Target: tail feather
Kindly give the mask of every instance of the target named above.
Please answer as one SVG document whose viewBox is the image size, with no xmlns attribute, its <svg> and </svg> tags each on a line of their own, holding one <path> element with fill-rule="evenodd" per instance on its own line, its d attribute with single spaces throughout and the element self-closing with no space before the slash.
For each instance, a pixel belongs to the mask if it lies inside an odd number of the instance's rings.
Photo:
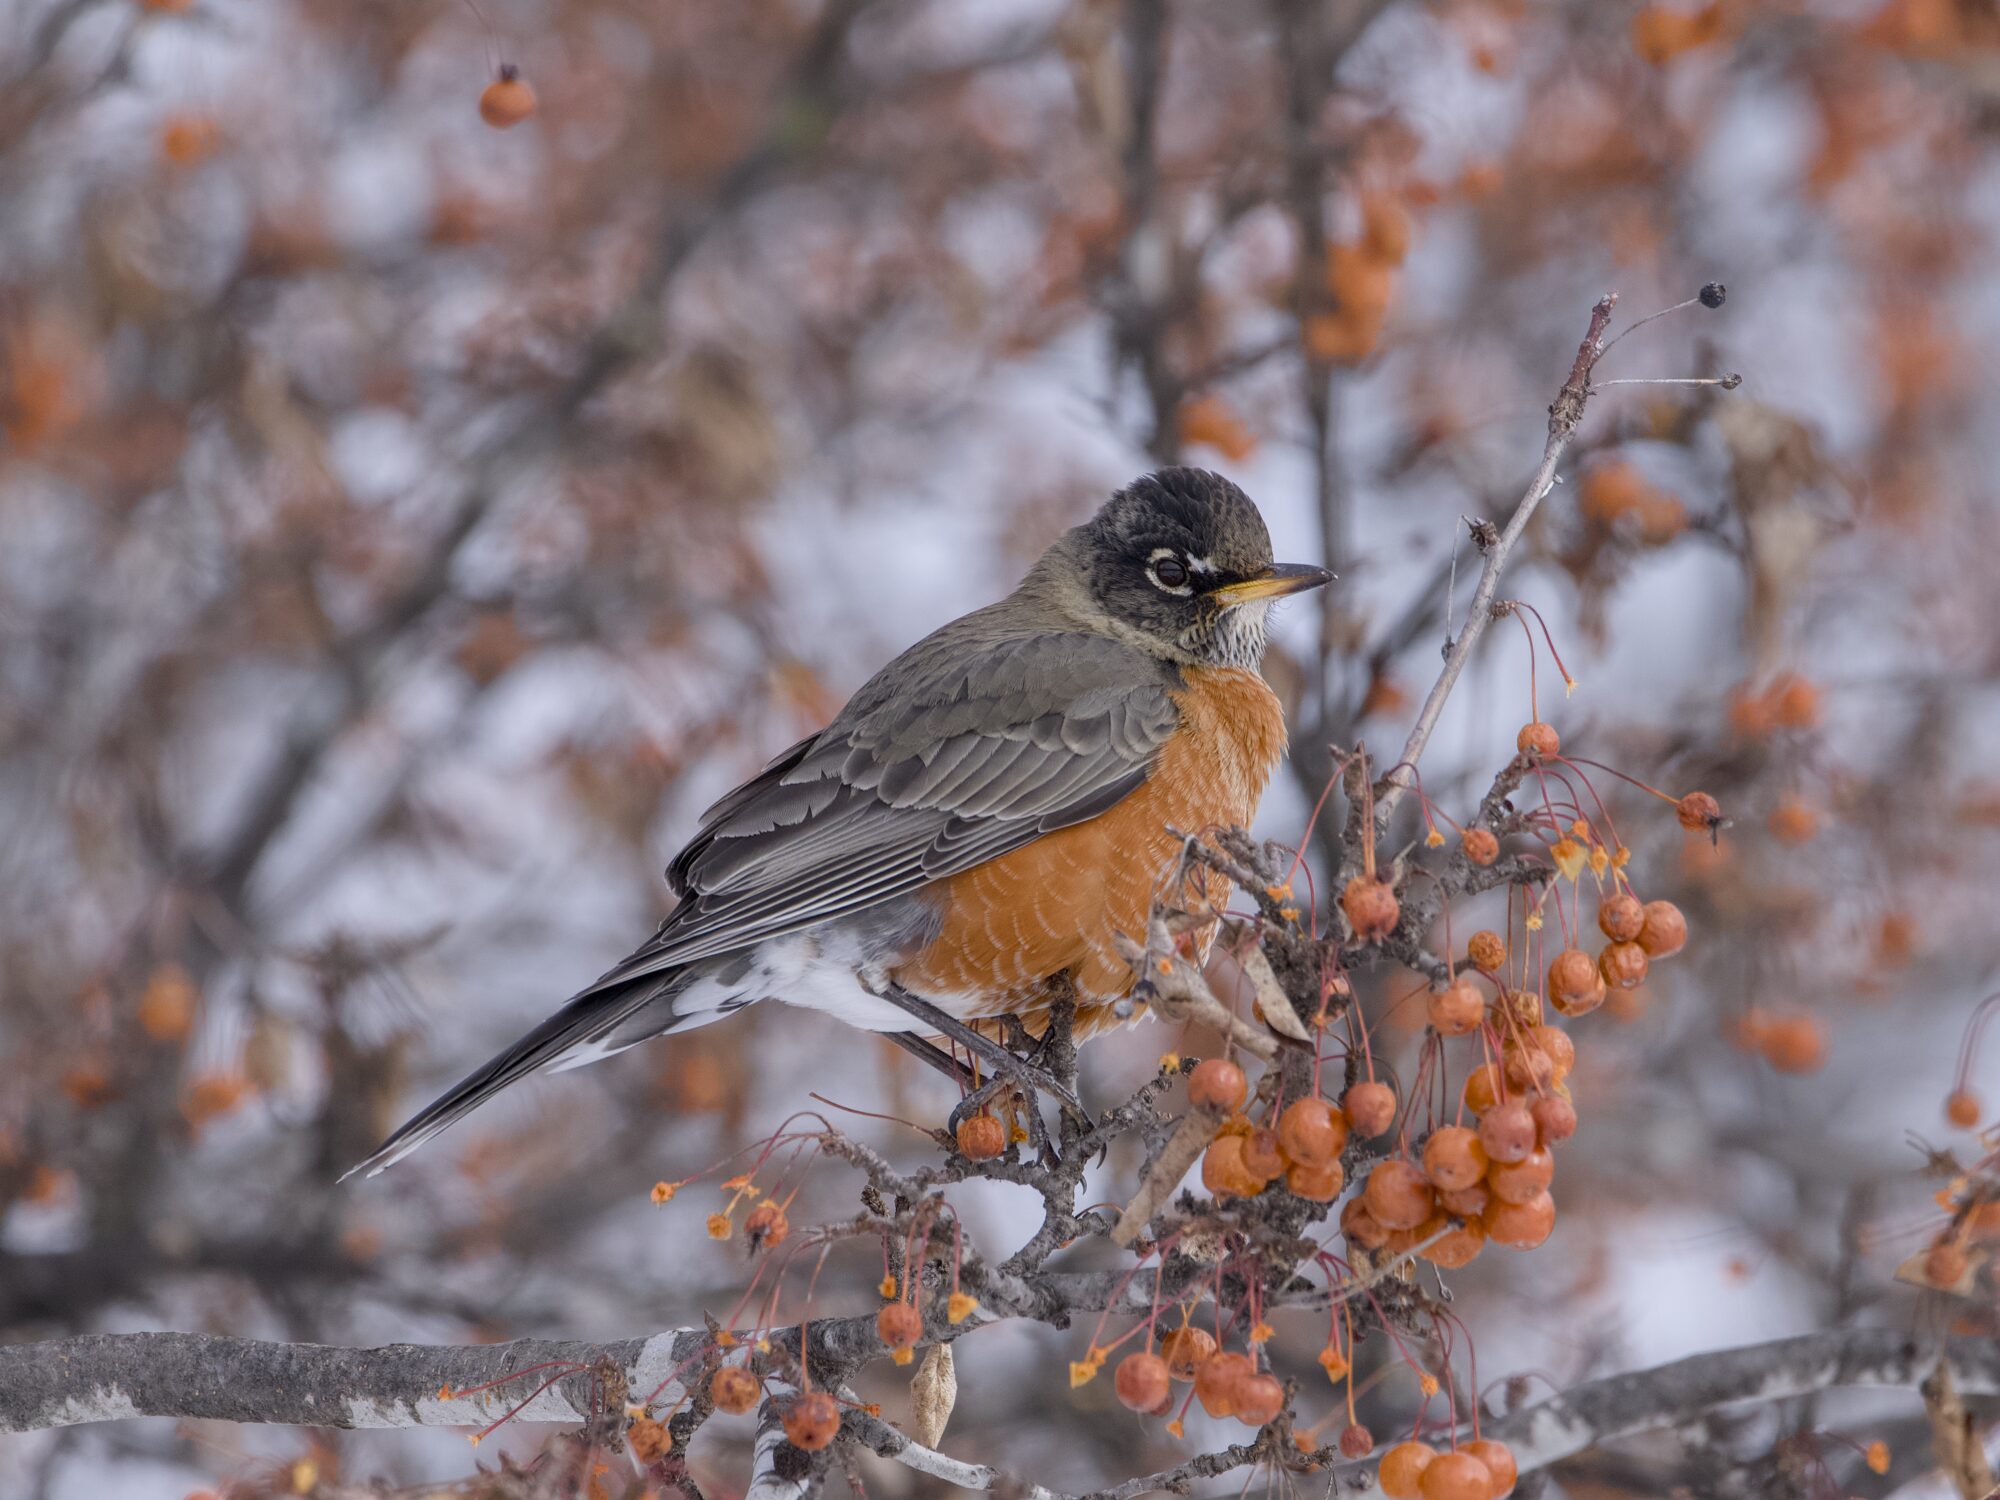
<svg viewBox="0 0 2000 1500">
<path fill-rule="evenodd" d="M 647 1039 L 678 1028 L 671 1000 L 684 981 L 682 973 L 670 973 L 584 991 L 528 1033 L 475 1070 L 393 1132 L 375 1152 L 342 1175 L 342 1181 L 359 1173 L 372 1177 L 405 1158 L 500 1091 L 543 1067 L 559 1071 L 602 1059 Z M 640 1012 L 658 1005 L 658 1013 L 644 1018 L 644 1024 L 630 1024 Z"/>
</svg>

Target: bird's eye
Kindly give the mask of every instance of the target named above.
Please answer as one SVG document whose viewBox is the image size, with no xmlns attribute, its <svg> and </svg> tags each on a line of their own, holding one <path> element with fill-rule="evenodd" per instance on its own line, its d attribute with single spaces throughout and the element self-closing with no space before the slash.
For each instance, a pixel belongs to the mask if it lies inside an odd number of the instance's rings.
<svg viewBox="0 0 2000 1500">
<path fill-rule="evenodd" d="M 1150 573 L 1156 584 L 1169 591 L 1179 591 L 1185 589 L 1188 584 L 1190 574 L 1186 565 L 1176 557 L 1169 555 L 1156 558 L 1150 565 Z"/>
</svg>

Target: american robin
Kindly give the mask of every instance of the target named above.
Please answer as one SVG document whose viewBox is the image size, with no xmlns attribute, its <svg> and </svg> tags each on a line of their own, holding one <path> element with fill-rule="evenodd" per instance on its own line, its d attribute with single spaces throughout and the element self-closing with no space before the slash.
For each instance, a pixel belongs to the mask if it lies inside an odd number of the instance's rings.
<svg viewBox="0 0 2000 1500">
<path fill-rule="evenodd" d="M 767 998 L 829 1013 L 859 1028 L 945 1035 L 977 1047 L 977 1025 L 1005 1015 L 1044 1021 L 1058 994 L 1074 1004 L 1077 1035 L 1102 1028 L 1136 979 L 1116 949 L 1115 934 L 1141 935 L 1164 874 L 1180 860 L 1182 831 L 1248 824 L 1287 740 L 1279 701 L 1258 673 L 1272 601 L 1331 580 L 1319 566 L 1275 564 L 1263 518 L 1239 487 L 1207 471 L 1172 467 L 1134 482 L 1048 549 L 1012 595 L 949 623 L 895 658 L 860 689 L 827 728 L 804 739 L 710 809 L 666 873 L 681 902 L 647 943 L 404 1125 L 358 1170 L 381 1171 L 512 1082 L 540 1069 L 579 1066 L 656 1036 L 697 1028 Z"/>
</svg>

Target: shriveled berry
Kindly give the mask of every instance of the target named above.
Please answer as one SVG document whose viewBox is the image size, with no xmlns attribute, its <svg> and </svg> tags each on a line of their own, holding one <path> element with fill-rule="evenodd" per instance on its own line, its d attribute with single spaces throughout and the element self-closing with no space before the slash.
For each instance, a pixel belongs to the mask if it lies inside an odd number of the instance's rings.
<svg viewBox="0 0 2000 1500">
<path fill-rule="evenodd" d="M 1277 1418 L 1284 1408 L 1285 1393 L 1282 1383 L 1270 1373 L 1254 1373 L 1239 1380 L 1235 1393 L 1235 1416 L 1237 1420 L 1252 1428 L 1260 1428 Z"/>
<path fill-rule="evenodd" d="M 641 1416 L 630 1423 L 626 1431 L 627 1445 L 634 1457 L 644 1464 L 654 1463 L 672 1449 L 673 1441 L 670 1431 L 664 1424 L 650 1417 Z"/>
<path fill-rule="evenodd" d="M 498 78 L 486 86 L 479 99 L 479 112 L 486 124 L 497 129 L 512 128 L 533 114 L 537 106 L 536 93 L 512 64 L 501 67 Z"/>
<path fill-rule="evenodd" d="M 1393 890 L 1386 882 L 1358 874 L 1347 883 L 1341 898 L 1341 906 L 1357 939 L 1363 942 L 1377 941 L 1389 935 L 1395 928 L 1400 916 L 1400 904 Z"/>
<path fill-rule="evenodd" d="M 1486 1176 L 1487 1184 L 1494 1197 L 1504 1203 L 1519 1205 L 1529 1202 L 1551 1185 L 1554 1171 L 1554 1157 L 1546 1148 L 1538 1147 L 1517 1162 L 1494 1162 Z"/>
<path fill-rule="evenodd" d="M 1505 964 L 1508 954 L 1506 943 L 1500 935 L 1489 930 L 1481 930 L 1473 934 L 1467 945 L 1467 959 L 1474 967 L 1484 973 L 1494 974 Z"/>
<path fill-rule="evenodd" d="M 1462 1450 L 1440 1454 L 1424 1471 L 1420 1484 L 1421 1500 L 1492 1500 L 1493 1488 L 1491 1476 L 1482 1461 Z"/>
<path fill-rule="evenodd" d="M 922 1318 L 916 1308 L 907 1302 L 897 1301 L 885 1305 L 877 1314 L 877 1332 L 883 1343 L 892 1350 L 906 1350 L 914 1347 L 923 1334 Z"/>
<path fill-rule="evenodd" d="M 1721 821 L 1721 809 L 1716 799 L 1707 793 L 1696 791 L 1683 796 L 1676 805 L 1677 817 L 1682 827 L 1692 832 L 1708 833 L 1718 827 Z"/>
<path fill-rule="evenodd" d="M 1474 827 L 1465 830 L 1462 836 L 1462 844 L 1469 863 L 1478 866 L 1489 866 L 1496 862 L 1501 852 L 1498 839 L 1489 829 Z"/>
<path fill-rule="evenodd" d="M 757 1405 L 762 1393 L 761 1383 L 751 1371 L 739 1365 L 728 1365 L 717 1370 L 711 1378 L 709 1389 L 711 1401 L 717 1409 L 730 1414 L 740 1415 L 749 1412 Z"/>
<path fill-rule="evenodd" d="M 1536 1125 L 1539 1143 L 1547 1147 L 1570 1138 L 1576 1131 L 1578 1119 L 1574 1106 L 1570 1101 L 1556 1094 L 1549 1094 L 1536 1099 L 1529 1109 Z"/>
<path fill-rule="evenodd" d="M 1288 1164 L 1279 1142 L 1278 1132 L 1267 1128 L 1259 1128 L 1251 1131 L 1244 1139 L 1244 1160 L 1246 1168 L 1252 1176 L 1268 1181 L 1284 1174 Z"/>
<path fill-rule="evenodd" d="M 1421 1500 L 1421 1474 L 1439 1456 L 1429 1444 L 1415 1441 L 1396 1444 L 1385 1452 L 1377 1471 L 1377 1483 L 1390 1500 Z"/>
<path fill-rule="evenodd" d="M 956 1128 L 955 1136 L 958 1149 L 965 1158 L 974 1162 L 996 1159 L 1004 1153 L 1007 1145 L 1007 1131 L 1003 1123 L 991 1114 L 981 1113 L 963 1118 Z"/>
<path fill-rule="evenodd" d="M 1337 1444 L 1343 1457 L 1353 1460 L 1364 1458 L 1373 1450 L 1374 1440 L 1369 1430 L 1358 1424 L 1350 1424 L 1341 1431 Z"/>
<path fill-rule="evenodd" d="M 1342 1111 L 1354 1133 L 1363 1138 L 1375 1138 L 1387 1132 L 1394 1122 L 1397 1104 L 1396 1095 L 1388 1085 L 1372 1080 L 1364 1080 L 1355 1084 L 1346 1091 L 1342 1103 Z"/>
<path fill-rule="evenodd" d="M 1202 1061 L 1189 1076 L 1189 1100 L 1197 1107 L 1223 1113 L 1234 1111 L 1244 1103 L 1248 1093 L 1247 1079 L 1239 1065 L 1226 1059 L 1214 1058 Z"/>
<path fill-rule="evenodd" d="M 1555 1206 L 1552 1198 L 1545 1190 L 1524 1204 L 1511 1204 L 1496 1198 L 1489 1206 L 1483 1220 L 1490 1240 L 1510 1248 L 1531 1249 L 1543 1243 L 1552 1231 L 1555 1220 Z"/>
<path fill-rule="evenodd" d="M 1427 1007 L 1430 1024 L 1443 1036 L 1454 1037 L 1467 1035 L 1478 1029 L 1485 1017 L 1485 1000 L 1477 986 L 1467 979 L 1458 979 L 1441 990 L 1433 992 L 1428 998 Z"/>
<path fill-rule="evenodd" d="M 1607 986 L 1628 990 L 1636 988 L 1644 981 L 1651 961 L 1646 950 L 1638 941 L 1609 943 L 1599 956 L 1598 966 Z"/>
<path fill-rule="evenodd" d="M 795 1447 L 808 1452 L 823 1450 L 832 1443 L 840 1428 L 841 1416 L 839 1406 L 831 1396 L 821 1390 L 801 1395 L 783 1416 L 782 1424 L 788 1439 Z"/>
<path fill-rule="evenodd" d="M 1134 1412 L 1149 1413 L 1172 1396 L 1168 1362 L 1152 1352 L 1137 1352 L 1122 1359 L 1114 1371 L 1114 1388 L 1120 1402 Z"/>
<path fill-rule="evenodd" d="M 1358 1195 L 1349 1200 L 1342 1208 L 1339 1221 L 1342 1234 L 1350 1246 L 1373 1251 L 1380 1250 L 1387 1244 L 1390 1231 L 1377 1220 L 1366 1204 L 1364 1196 Z"/>
<path fill-rule="evenodd" d="M 1415 1165 L 1399 1157 L 1377 1163 L 1370 1173 L 1363 1193 L 1368 1210 L 1381 1225 L 1390 1230 L 1413 1228 L 1423 1223 L 1433 1210 L 1434 1198 L 1432 1187 Z"/>
<path fill-rule="evenodd" d="M 1441 1190 L 1461 1190 L 1475 1185 L 1486 1175 L 1489 1157 L 1476 1132 L 1463 1126 L 1443 1126 L 1432 1133 L 1423 1150 L 1423 1169 L 1431 1183 Z"/>
<path fill-rule="evenodd" d="M 1503 992 L 1498 1002 L 1503 1034 L 1514 1030 L 1531 1028 L 1542 1024 L 1544 1017 L 1542 997 L 1538 992 L 1527 990 L 1509 990 Z"/>
<path fill-rule="evenodd" d="M 1560 739 L 1556 730 L 1548 723 L 1537 720 L 1524 725 L 1517 735 L 1517 750 L 1521 753 L 1536 759 L 1552 759 L 1560 753 Z"/>
<path fill-rule="evenodd" d="M 1338 1198 L 1345 1185 L 1345 1172 L 1341 1163 L 1337 1160 L 1320 1167 L 1294 1163 L 1285 1173 L 1287 1189 L 1295 1195 L 1316 1202 L 1331 1202 Z"/>
<path fill-rule="evenodd" d="M 1191 1324 L 1168 1332 L 1160 1341 L 1160 1352 L 1173 1379 L 1183 1381 L 1191 1380 L 1199 1366 L 1217 1351 L 1216 1341 L 1209 1333 Z"/>
<path fill-rule="evenodd" d="M 1536 1126 L 1530 1110 L 1517 1100 L 1509 1100 L 1501 1103 L 1481 1117 L 1479 1129 L 1480 1140 L 1493 1163 L 1519 1162 L 1527 1158 L 1535 1149 L 1537 1136 Z"/>
<path fill-rule="evenodd" d="M 1599 905 L 1598 924 L 1604 936 L 1614 941 L 1632 941 L 1638 938 L 1643 926 L 1645 908 L 1635 895 L 1621 890 L 1605 898 Z"/>
<path fill-rule="evenodd" d="M 1194 1377 L 1194 1393 L 1207 1414 L 1213 1417 L 1227 1417 L 1235 1414 L 1237 1392 L 1242 1380 L 1255 1373 L 1254 1365 L 1248 1356 L 1233 1352 L 1221 1352 L 1210 1357 L 1196 1369 Z"/>
<path fill-rule="evenodd" d="M 1665 899 L 1646 903 L 1642 928 L 1637 941 L 1649 958 L 1655 960 L 1669 958 L 1680 952 L 1688 939 L 1688 929 L 1685 917 L 1678 907 Z"/>
<path fill-rule="evenodd" d="M 1948 1122 L 1955 1127 L 1968 1130 L 1976 1127 L 1981 1117 L 1981 1106 L 1978 1097 L 1968 1089 L 1959 1089 L 1953 1091 L 1947 1098 L 1945 1105 L 1945 1115 Z"/>
<path fill-rule="evenodd" d="M 1343 1113 L 1321 1098 L 1309 1097 L 1294 1101 L 1281 1114 L 1277 1130 L 1278 1144 L 1290 1163 L 1311 1167 L 1323 1167 L 1337 1160 L 1347 1143 L 1349 1132 L 1348 1123 Z"/>
<path fill-rule="evenodd" d="M 1480 1460 L 1488 1470 L 1493 1488 L 1493 1500 L 1504 1500 L 1513 1491 L 1518 1479 L 1517 1461 L 1508 1446 L 1494 1439 L 1481 1438 L 1465 1444 L 1462 1450 Z"/>
</svg>

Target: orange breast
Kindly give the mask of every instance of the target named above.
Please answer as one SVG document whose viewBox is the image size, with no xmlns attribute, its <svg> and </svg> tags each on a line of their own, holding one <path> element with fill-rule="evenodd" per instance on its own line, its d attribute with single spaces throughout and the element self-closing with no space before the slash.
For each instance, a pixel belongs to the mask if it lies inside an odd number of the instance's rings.
<svg viewBox="0 0 2000 1500">
<path fill-rule="evenodd" d="M 1155 896 L 1165 894 L 1181 849 L 1169 826 L 1194 834 L 1249 822 L 1286 744 L 1282 712 L 1269 686 L 1252 670 L 1192 669 L 1176 699 L 1181 719 L 1145 784 L 1099 817 L 1054 833 L 932 887 L 945 918 L 937 939 L 893 976 L 906 987 L 969 1017 L 1033 1012 L 1046 1006 L 1048 981 L 1068 972 L 1083 1006 L 1102 1005 L 1128 992 L 1134 977 L 1116 949 L 1113 935 L 1141 936 Z M 1196 870 L 1181 900 L 1196 907 L 1222 899 L 1225 882 Z"/>
</svg>

